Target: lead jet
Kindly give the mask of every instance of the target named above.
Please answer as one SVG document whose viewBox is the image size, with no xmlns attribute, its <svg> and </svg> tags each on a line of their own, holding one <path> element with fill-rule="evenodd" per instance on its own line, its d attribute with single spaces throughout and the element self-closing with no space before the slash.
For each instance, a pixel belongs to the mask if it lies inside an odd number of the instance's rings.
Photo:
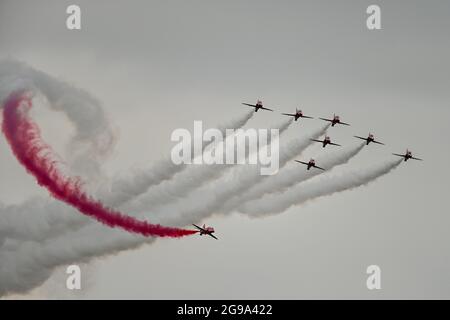
<svg viewBox="0 0 450 320">
<path fill-rule="evenodd" d="M 292 114 L 286 113 L 282 113 L 282 115 L 286 115 L 289 116 L 294 117 L 295 121 L 296 121 L 300 118 L 306 118 L 313 119 L 313 117 L 303 115 L 303 114 L 302 110 L 300 110 L 296 108 L 296 112 Z"/>
<path fill-rule="evenodd" d="M 192 225 L 197 228 L 199 231 L 200 236 L 204 235 L 208 235 L 217 240 L 219 239 L 215 236 L 213 234 L 215 231 L 213 227 L 206 227 L 205 223 L 203 226 L 203 227 L 198 226 L 194 224 Z"/>
<path fill-rule="evenodd" d="M 261 100 L 257 100 L 256 104 L 255 105 L 247 103 L 241 103 L 244 105 L 249 106 L 255 108 L 255 112 L 256 112 L 260 109 L 266 110 L 269 111 L 274 111 L 274 110 L 264 107 L 262 102 Z"/>
<path fill-rule="evenodd" d="M 350 124 L 346 123 L 341 121 L 339 116 L 334 114 L 333 117 L 333 119 L 319 118 L 320 119 L 326 121 L 331 122 L 331 126 L 333 127 L 337 124 L 345 125 L 350 126 Z"/>
<path fill-rule="evenodd" d="M 329 136 L 325 136 L 324 140 L 309 139 L 312 141 L 319 142 L 323 144 L 323 148 L 325 148 L 327 144 L 328 145 L 341 146 L 340 144 L 332 143 L 330 138 Z"/>
<path fill-rule="evenodd" d="M 365 140 L 366 141 L 366 145 L 369 145 L 370 141 L 371 142 L 378 144 L 384 145 L 385 144 L 378 141 L 376 141 L 373 134 L 369 133 L 368 137 L 366 138 L 358 136 L 353 136 L 359 139 Z"/>
<path fill-rule="evenodd" d="M 405 163 L 408 159 L 411 159 L 423 161 L 423 159 L 417 158 L 412 156 L 412 152 L 407 149 L 405 154 L 404 155 L 400 154 L 397 154 L 393 153 L 393 155 L 399 156 L 403 158 L 404 158 Z"/>
<path fill-rule="evenodd" d="M 310 159 L 310 161 L 309 162 L 305 162 L 297 160 L 294 160 L 297 162 L 302 164 L 307 165 L 307 170 L 310 170 L 311 166 L 312 167 L 322 170 L 326 170 L 325 169 L 318 166 L 316 166 L 315 161 L 314 159 Z"/>
</svg>

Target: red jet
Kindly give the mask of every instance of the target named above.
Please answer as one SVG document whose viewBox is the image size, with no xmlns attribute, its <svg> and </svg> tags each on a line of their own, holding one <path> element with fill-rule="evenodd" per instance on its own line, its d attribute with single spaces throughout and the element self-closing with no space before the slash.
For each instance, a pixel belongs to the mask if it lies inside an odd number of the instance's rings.
<svg viewBox="0 0 450 320">
<path fill-rule="evenodd" d="M 203 226 L 204 227 L 200 227 L 194 224 L 193 224 L 199 231 L 200 236 L 204 235 L 208 235 L 214 238 L 214 239 L 218 240 L 219 239 L 212 234 L 215 232 L 215 231 L 213 227 L 206 227 L 205 223 Z"/>
<path fill-rule="evenodd" d="M 369 133 L 368 137 L 366 138 L 365 138 L 358 136 L 353 136 L 355 137 L 366 141 L 366 145 L 369 145 L 370 141 L 371 142 L 378 144 L 384 145 L 385 144 L 378 141 L 376 141 L 373 134 Z"/>
<path fill-rule="evenodd" d="M 331 140 L 329 136 L 325 136 L 324 140 L 309 139 L 312 141 L 319 142 L 323 144 L 323 147 L 326 147 L 327 144 L 337 146 L 341 146 L 341 145 L 334 143 L 331 142 Z"/>
<path fill-rule="evenodd" d="M 337 124 L 345 125 L 350 126 L 350 124 L 342 122 L 340 119 L 340 117 L 334 114 L 333 117 L 333 119 L 319 118 L 320 119 L 326 121 L 331 122 L 331 126 L 333 127 Z"/>
<path fill-rule="evenodd" d="M 301 163 L 307 165 L 307 170 L 310 170 L 311 166 L 312 167 L 322 170 L 324 170 L 326 169 L 316 166 L 315 161 L 316 160 L 312 159 L 308 162 L 304 162 L 297 160 L 295 160 L 296 162 Z"/>
<path fill-rule="evenodd" d="M 313 117 L 303 115 L 303 114 L 302 110 L 300 110 L 296 108 L 296 112 L 294 114 L 284 113 L 281 114 L 285 115 L 289 116 L 294 117 L 295 121 L 296 121 L 300 118 L 306 118 L 313 119 Z"/>
<path fill-rule="evenodd" d="M 394 153 L 392 154 L 398 156 L 403 157 L 405 162 L 409 159 L 411 159 L 423 161 L 423 159 L 417 158 L 412 156 L 412 152 L 407 149 L 405 154 L 404 155 L 400 154 L 396 154 Z"/>
<path fill-rule="evenodd" d="M 275 111 L 274 110 L 264 107 L 262 102 L 261 100 L 257 100 L 256 104 L 255 105 L 247 103 L 243 103 L 241 104 L 245 105 L 255 108 L 255 112 L 256 112 L 260 109 L 271 111 Z"/>
</svg>

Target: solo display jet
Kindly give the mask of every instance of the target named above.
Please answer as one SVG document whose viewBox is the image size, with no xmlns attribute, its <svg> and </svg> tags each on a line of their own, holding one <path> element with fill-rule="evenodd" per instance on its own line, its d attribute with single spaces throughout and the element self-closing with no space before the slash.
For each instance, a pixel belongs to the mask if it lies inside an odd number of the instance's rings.
<svg viewBox="0 0 450 320">
<path fill-rule="evenodd" d="M 369 145 L 370 141 L 371 142 L 378 144 L 384 145 L 385 144 L 378 141 L 376 141 L 373 134 L 369 133 L 368 137 L 366 138 L 358 136 L 353 136 L 359 139 L 365 140 L 366 141 L 366 145 Z"/>
<path fill-rule="evenodd" d="M 297 162 L 302 164 L 307 165 L 307 170 L 310 170 L 311 166 L 312 167 L 322 170 L 326 170 L 325 169 L 318 166 L 316 166 L 315 161 L 316 160 L 312 159 L 308 162 L 305 162 L 297 160 L 294 160 Z"/>
<path fill-rule="evenodd" d="M 249 106 L 255 108 L 255 112 L 256 112 L 260 109 L 271 111 L 275 111 L 274 110 L 264 107 L 262 102 L 261 100 L 257 100 L 257 101 L 255 105 L 247 103 L 241 103 L 244 105 Z"/>
<path fill-rule="evenodd" d="M 300 110 L 296 108 L 296 112 L 292 114 L 287 113 L 283 113 L 281 114 L 289 116 L 294 117 L 295 121 L 296 121 L 300 118 L 304 118 L 313 119 L 313 117 L 303 115 L 303 114 L 302 110 Z"/>
<path fill-rule="evenodd" d="M 341 146 L 341 145 L 334 143 L 332 143 L 330 138 L 329 136 L 325 136 L 324 140 L 309 139 L 312 141 L 319 142 L 323 144 L 323 148 L 325 148 L 327 144 L 337 146 Z"/>
<path fill-rule="evenodd" d="M 412 152 L 407 149 L 405 154 L 401 155 L 403 154 L 397 154 L 393 153 L 393 155 L 399 156 L 403 158 L 404 158 L 405 163 L 408 159 L 411 159 L 423 161 L 423 159 L 417 158 L 412 156 Z"/>
<path fill-rule="evenodd" d="M 345 125 L 350 126 L 350 124 L 343 122 L 340 120 L 340 117 L 334 114 L 333 117 L 333 119 L 319 118 L 320 119 L 326 121 L 331 122 L 331 126 L 333 127 L 337 124 Z"/>
<path fill-rule="evenodd" d="M 192 225 L 197 228 L 199 231 L 200 236 L 204 235 L 208 235 L 217 240 L 219 239 L 215 236 L 213 234 L 215 231 L 213 227 L 206 227 L 205 223 L 203 226 L 203 227 L 198 226 L 194 224 Z"/>
</svg>

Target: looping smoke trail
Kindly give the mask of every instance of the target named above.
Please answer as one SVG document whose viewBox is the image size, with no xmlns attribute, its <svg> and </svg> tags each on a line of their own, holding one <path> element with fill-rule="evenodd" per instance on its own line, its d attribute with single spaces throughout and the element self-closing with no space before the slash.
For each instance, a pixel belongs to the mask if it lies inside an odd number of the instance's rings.
<svg viewBox="0 0 450 320">
<path fill-rule="evenodd" d="M 398 160 L 392 160 L 367 168 L 356 170 L 349 170 L 332 176 L 326 175 L 316 180 L 312 180 L 301 183 L 290 189 L 280 194 L 273 194 L 258 200 L 254 200 L 246 203 L 239 207 L 239 211 L 254 217 L 264 216 L 282 212 L 286 210 L 292 206 L 301 204 L 309 200 L 343 191 L 352 189 L 367 184 L 388 173 L 399 166 L 403 159 Z"/>
<path fill-rule="evenodd" d="M 307 171 L 304 167 L 300 167 L 296 164 L 281 171 L 276 175 L 269 177 L 265 180 L 255 185 L 246 192 L 238 197 L 233 198 L 222 206 L 221 213 L 229 212 L 241 204 L 258 198 L 266 194 L 275 193 L 279 193 L 294 185 L 304 181 L 322 173 L 320 170 L 311 170 Z M 346 163 L 360 152 L 366 144 L 362 143 L 356 146 L 337 151 L 318 160 L 319 165 L 329 170 L 335 167 Z"/>
<path fill-rule="evenodd" d="M 162 205 L 172 201 L 178 200 L 185 196 L 189 193 L 198 188 L 215 179 L 217 179 L 224 174 L 227 170 L 232 168 L 232 166 L 222 165 L 207 165 L 199 166 L 191 165 L 188 170 L 186 170 L 178 175 L 176 180 L 170 180 L 163 183 L 159 188 L 155 188 L 134 201 L 140 202 L 140 207 L 145 207 L 150 206 L 154 207 Z M 271 128 L 279 131 L 280 136 L 287 130 L 292 123 L 292 119 L 289 119 Z M 234 144 L 235 149 L 234 154 L 236 154 L 238 145 Z M 258 146 L 258 150 L 266 146 L 262 144 Z M 225 139 L 233 139 L 232 135 Z M 130 204 L 130 209 L 133 209 L 133 204 Z"/>
<path fill-rule="evenodd" d="M 111 227 L 120 227 L 130 232 L 146 236 L 179 237 L 195 234 L 195 231 L 155 225 L 126 216 L 119 212 L 105 207 L 99 202 L 92 199 L 82 191 L 82 184 L 79 179 L 64 176 L 59 167 L 59 163 L 55 158 L 50 147 L 41 138 L 39 128 L 27 115 L 32 106 L 31 97 L 22 91 L 20 92 L 12 93 L 6 101 L 3 111 L 3 117 L 2 130 L 17 159 L 37 180 L 39 185 L 44 187 L 56 198 L 76 208 L 85 215 L 90 216 Z"/>
</svg>

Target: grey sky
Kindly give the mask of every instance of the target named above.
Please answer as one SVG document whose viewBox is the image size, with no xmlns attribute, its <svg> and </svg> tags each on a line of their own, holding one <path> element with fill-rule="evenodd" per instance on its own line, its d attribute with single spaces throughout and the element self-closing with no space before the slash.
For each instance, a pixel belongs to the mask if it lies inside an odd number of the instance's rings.
<svg viewBox="0 0 450 320">
<path fill-rule="evenodd" d="M 0 0 L 0 57 L 13 57 L 89 91 L 100 100 L 120 135 L 115 151 L 104 167 L 112 174 L 162 158 L 171 149 L 170 134 L 174 128 L 192 128 L 194 120 L 203 120 L 210 126 L 224 122 L 245 110 L 239 103 L 259 98 L 283 113 L 300 105 L 307 114 L 323 118 L 337 112 L 353 126 L 331 130 L 332 137 L 344 144 L 355 143 L 351 135 L 365 135 L 371 130 L 387 147 L 369 146 L 350 164 L 361 165 L 389 158 L 391 152 L 404 152 L 407 146 L 427 161 L 420 163 L 407 163 L 369 186 L 323 198 L 265 219 L 249 219 L 240 215 L 211 218 L 204 222 L 216 226 L 220 242 L 196 237 L 179 241 L 159 240 L 155 244 L 95 262 L 85 269 L 91 285 L 83 293 L 83 298 L 450 298 L 449 218 L 448 191 L 450 153 L 445 139 L 449 129 L 450 45 L 450 3 L 446 1 L 86 1 L 76 1 L 82 7 L 82 31 L 68 31 L 65 27 L 65 8 L 73 1 L 10 1 Z M 18 203 L 34 195 L 45 195 L 14 159 L 4 139 L 0 139 L 0 203 Z M 35 115 L 47 140 L 64 155 L 64 144 L 72 130 L 60 115 L 43 110 Z M 377 3 L 382 9 L 382 31 L 368 31 L 365 25 L 367 5 Z M 382 291 L 367 291 L 365 268 L 375 263 L 382 268 Z M 64 279 L 58 275 L 30 297 L 64 297 L 68 294 L 58 287 Z M 283 119 L 280 115 L 259 113 L 248 126 L 269 126 Z M 288 134 L 293 137 L 319 125 L 315 122 L 293 125 Z M 311 148 L 305 156 L 323 151 L 318 148 Z"/>
</svg>

